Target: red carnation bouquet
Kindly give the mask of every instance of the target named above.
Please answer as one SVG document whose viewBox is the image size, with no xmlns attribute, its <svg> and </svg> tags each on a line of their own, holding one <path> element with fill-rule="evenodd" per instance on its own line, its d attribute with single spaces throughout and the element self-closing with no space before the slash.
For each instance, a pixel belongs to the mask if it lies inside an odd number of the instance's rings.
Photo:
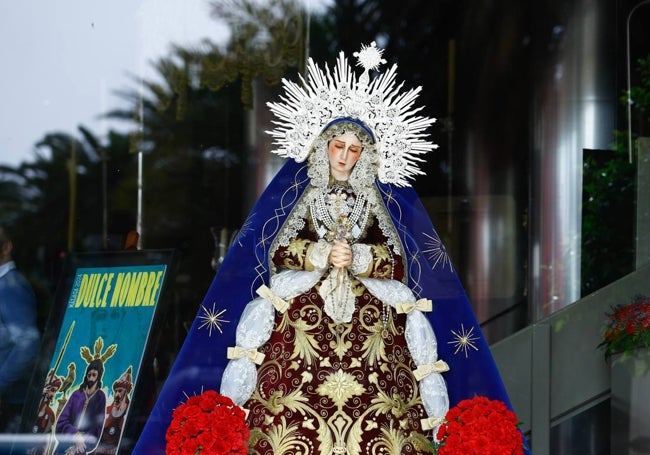
<svg viewBox="0 0 650 455">
<path fill-rule="evenodd" d="M 440 455 L 517 455 L 523 454 L 523 436 L 518 428 L 517 416 L 500 400 L 490 400 L 485 397 L 477 396 L 462 401 L 448 411 L 445 417 L 445 421 L 440 427 L 437 433 L 438 442 L 434 444 L 435 454 Z"/>
<path fill-rule="evenodd" d="M 209 390 L 197 396 L 193 396 L 174 410 L 171 423 L 166 432 L 166 454 L 201 455 L 248 454 L 248 449 L 247 445 L 250 433 L 245 421 L 245 414 L 243 410 L 234 404 L 230 398 L 221 395 L 215 391 Z"/>
<path fill-rule="evenodd" d="M 605 350 L 605 355 L 606 359 L 615 354 L 625 354 L 630 355 L 637 349 L 645 349 L 650 348 L 650 297 L 643 295 L 638 295 L 629 303 L 615 306 L 607 315 L 608 319 L 602 341 L 599 347 Z"/>
</svg>

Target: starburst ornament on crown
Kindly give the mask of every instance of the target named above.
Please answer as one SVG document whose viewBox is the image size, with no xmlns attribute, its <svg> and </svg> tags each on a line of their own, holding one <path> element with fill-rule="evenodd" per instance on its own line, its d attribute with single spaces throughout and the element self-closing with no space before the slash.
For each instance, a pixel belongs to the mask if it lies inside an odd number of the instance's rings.
<svg viewBox="0 0 650 455">
<path fill-rule="evenodd" d="M 398 186 L 410 186 L 409 180 L 422 173 L 417 164 L 424 160 L 419 156 L 438 147 L 428 139 L 426 129 L 435 122 L 435 118 L 417 115 L 423 107 L 413 107 L 422 87 L 402 91 L 404 83 L 396 85 L 396 64 L 370 81 L 369 70 L 376 70 L 387 61 L 382 58 L 383 50 L 376 47 L 373 41 L 369 46 L 362 45 L 361 51 L 353 53 L 364 72 L 357 78 L 344 53 L 340 52 L 335 69 L 332 73 L 326 64 L 322 70 L 309 58 L 307 80 L 300 76 L 301 85 L 285 79 L 281 80 L 286 93 L 281 98 L 282 102 L 268 103 L 269 109 L 278 117 L 273 122 L 277 127 L 267 132 L 272 136 L 277 147 L 272 152 L 302 163 L 308 156 L 315 139 L 330 122 L 340 117 L 351 117 L 362 121 L 373 131 L 379 158 L 377 176 L 381 182 L 394 184 Z"/>
</svg>

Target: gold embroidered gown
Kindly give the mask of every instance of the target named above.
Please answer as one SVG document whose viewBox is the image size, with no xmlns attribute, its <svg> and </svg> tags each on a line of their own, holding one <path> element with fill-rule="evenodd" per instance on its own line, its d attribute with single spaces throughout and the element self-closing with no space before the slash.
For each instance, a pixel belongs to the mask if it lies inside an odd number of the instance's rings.
<svg viewBox="0 0 650 455">
<path fill-rule="evenodd" d="M 323 226 L 322 220 L 314 219 L 318 212 L 318 204 L 312 203 L 301 229 L 288 242 L 275 250 L 272 261 L 277 270 L 315 271 L 323 260 L 316 251 L 341 230 L 341 220 L 349 223 L 356 210 L 369 212 L 358 217 L 356 235 L 348 235 L 356 259 L 342 280 L 339 271 L 327 268 L 315 284 L 292 299 L 285 313 L 276 312 L 271 338 L 257 350 L 266 356 L 258 368 L 256 389 L 244 407 L 250 410 L 248 424 L 252 430 L 250 445 L 253 454 L 391 454 L 430 453 L 430 444 L 421 428 L 421 420 L 427 417 L 412 370 L 416 369 L 406 344 L 404 329 L 406 317 L 373 296 L 358 279 L 401 280 L 403 276 L 402 257 L 382 231 L 372 203 L 356 198 L 349 187 L 337 185 L 328 187 L 324 202 L 337 227 Z M 340 293 L 339 302 L 333 302 L 334 307 L 350 301 L 351 317 L 339 317 L 336 308 L 326 312 L 322 287 L 328 287 L 330 294 Z M 343 208 L 335 206 L 342 201 Z M 339 285 L 330 285 L 336 279 Z"/>
</svg>

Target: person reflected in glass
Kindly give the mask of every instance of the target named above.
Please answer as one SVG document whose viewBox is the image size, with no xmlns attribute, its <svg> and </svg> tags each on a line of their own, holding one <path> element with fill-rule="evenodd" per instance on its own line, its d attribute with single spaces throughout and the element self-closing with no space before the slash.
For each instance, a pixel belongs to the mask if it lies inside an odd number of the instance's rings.
<svg viewBox="0 0 650 455">
<path fill-rule="evenodd" d="M 40 342 L 40 335 L 37 325 L 37 304 L 34 292 L 28 281 L 17 269 L 12 256 L 14 245 L 7 228 L 0 226 L 0 433 L 14 433 L 19 429 L 22 410 L 26 397 L 29 382 L 38 354 Z"/>
</svg>

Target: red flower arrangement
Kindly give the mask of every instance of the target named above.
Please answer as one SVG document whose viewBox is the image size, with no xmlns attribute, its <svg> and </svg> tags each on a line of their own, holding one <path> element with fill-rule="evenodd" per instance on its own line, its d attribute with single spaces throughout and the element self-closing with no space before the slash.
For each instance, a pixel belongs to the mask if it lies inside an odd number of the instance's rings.
<svg viewBox="0 0 650 455">
<path fill-rule="evenodd" d="M 245 414 L 243 410 L 234 404 L 230 398 L 221 395 L 215 391 L 209 390 L 197 396 L 193 396 L 173 411 L 172 421 L 166 432 L 166 454 L 201 455 L 247 454 L 249 449 L 247 445 L 250 433 L 245 421 Z"/>
<path fill-rule="evenodd" d="M 440 455 L 519 455 L 524 453 L 523 435 L 519 432 L 517 417 L 501 400 L 490 400 L 485 397 L 477 396 L 462 401 L 448 411 L 445 417 L 445 421 L 439 428 L 437 435 L 438 442 L 434 444 L 435 454 Z"/>
<path fill-rule="evenodd" d="M 635 349 L 644 348 L 650 348 L 650 297 L 642 295 L 637 295 L 630 304 L 622 304 L 614 307 L 611 312 L 607 314 L 608 320 L 603 337 L 603 341 L 598 345 L 605 350 L 605 358 L 607 359 L 612 355 L 620 353 L 625 354 L 631 354 Z"/>
</svg>

